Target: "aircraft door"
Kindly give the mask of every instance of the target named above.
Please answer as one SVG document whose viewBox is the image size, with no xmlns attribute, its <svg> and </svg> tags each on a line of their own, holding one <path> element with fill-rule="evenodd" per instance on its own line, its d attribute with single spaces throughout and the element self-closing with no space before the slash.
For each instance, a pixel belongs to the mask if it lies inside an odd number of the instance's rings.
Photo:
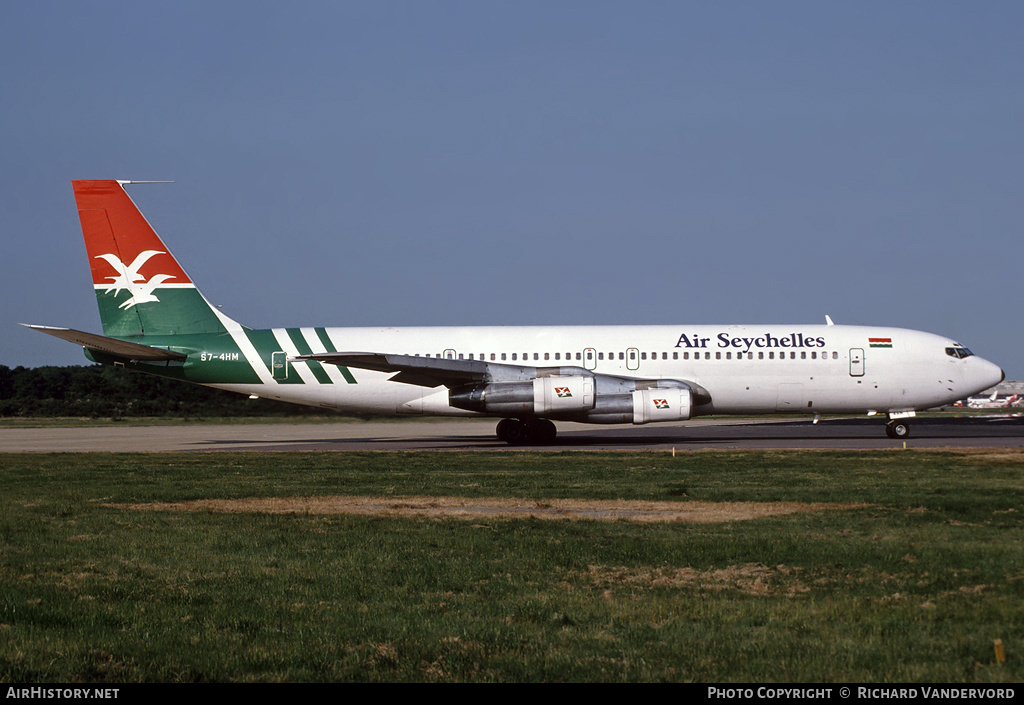
<svg viewBox="0 0 1024 705">
<path fill-rule="evenodd" d="M 627 369 L 634 371 L 639 369 L 639 359 L 640 357 L 638 348 L 628 348 L 626 352 L 626 357 Z"/>
<path fill-rule="evenodd" d="M 272 363 L 273 377 L 275 380 L 282 381 L 286 380 L 288 375 L 288 370 L 287 353 L 283 351 L 276 351 L 272 353 Z"/>
<path fill-rule="evenodd" d="M 597 363 L 597 356 L 596 349 L 592 348 L 586 348 L 583 352 L 584 367 L 588 370 L 592 370 L 596 369 Z"/>
<path fill-rule="evenodd" d="M 865 375 L 864 349 L 855 348 L 850 350 L 850 375 L 854 377 L 859 377 Z"/>
</svg>

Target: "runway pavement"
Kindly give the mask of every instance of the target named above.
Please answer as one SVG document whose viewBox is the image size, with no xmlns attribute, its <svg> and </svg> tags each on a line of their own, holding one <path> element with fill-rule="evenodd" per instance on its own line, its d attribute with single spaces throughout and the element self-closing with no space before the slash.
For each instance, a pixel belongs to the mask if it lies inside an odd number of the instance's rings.
<svg viewBox="0 0 1024 705">
<path fill-rule="evenodd" d="M 827 419 L 815 425 L 808 420 L 701 420 L 644 426 L 599 426 L 559 422 L 559 436 L 552 445 L 511 447 L 494 438 L 495 420 L 447 420 L 402 422 L 342 422 L 338 423 L 217 425 L 195 424 L 151 426 L 137 425 L 60 428 L 0 428 L 0 452 L 169 452 L 192 451 L 318 451 L 415 450 L 480 451 L 521 450 L 558 451 L 564 450 L 733 449 L 879 449 L 902 448 L 904 442 L 886 438 L 883 418 Z M 908 448 L 958 447 L 1024 447 L 1024 417 L 1002 413 L 984 416 L 923 418 L 912 420 L 911 437 L 905 441 Z"/>
</svg>

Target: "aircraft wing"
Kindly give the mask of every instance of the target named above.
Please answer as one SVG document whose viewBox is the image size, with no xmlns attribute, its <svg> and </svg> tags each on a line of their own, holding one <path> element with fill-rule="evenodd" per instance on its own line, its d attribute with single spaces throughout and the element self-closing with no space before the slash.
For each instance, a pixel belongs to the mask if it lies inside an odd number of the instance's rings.
<svg viewBox="0 0 1024 705">
<path fill-rule="evenodd" d="M 292 361 L 316 360 L 323 363 L 355 368 L 398 373 L 390 380 L 427 387 L 446 386 L 450 388 L 460 387 L 468 384 L 497 381 L 507 382 L 516 381 L 529 381 L 540 376 L 536 367 L 491 363 L 481 360 L 459 360 L 440 358 L 432 358 L 395 354 L 360 352 L 327 352 L 291 357 Z"/>
<path fill-rule="evenodd" d="M 623 389 L 685 388 L 692 390 L 696 404 L 705 404 L 711 401 L 711 394 L 700 385 L 687 380 L 655 379 L 609 375 L 596 375 L 592 371 L 576 366 L 533 367 L 474 360 L 459 360 L 370 352 L 327 352 L 291 357 L 291 361 L 315 360 L 323 363 L 386 372 L 396 372 L 389 380 L 427 387 L 445 386 L 452 389 L 474 384 L 497 382 L 530 382 L 539 378 L 563 376 L 598 377 L 614 385 L 623 385 Z"/>
<path fill-rule="evenodd" d="M 188 356 L 182 353 L 126 341 L 67 328 L 63 328 L 26 324 L 21 325 L 80 345 L 86 348 L 129 360 L 161 361 L 180 360 L 185 360 Z"/>
</svg>

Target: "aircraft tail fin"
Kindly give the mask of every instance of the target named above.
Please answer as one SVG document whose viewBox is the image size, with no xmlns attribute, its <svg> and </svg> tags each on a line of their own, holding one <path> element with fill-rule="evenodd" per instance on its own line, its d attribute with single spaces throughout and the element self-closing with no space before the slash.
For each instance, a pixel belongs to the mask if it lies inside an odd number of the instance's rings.
<svg viewBox="0 0 1024 705">
<path fill-rule="evenodd" d="M 123 185 L 134 182 L 107 180 L 80 180 L 72 182 L 88 256 L 104 334 L 120 338 L 142 336 L 224 332 L 228 324 L 235 324 L 208 303 L 127 194 Z"/>
</svg>

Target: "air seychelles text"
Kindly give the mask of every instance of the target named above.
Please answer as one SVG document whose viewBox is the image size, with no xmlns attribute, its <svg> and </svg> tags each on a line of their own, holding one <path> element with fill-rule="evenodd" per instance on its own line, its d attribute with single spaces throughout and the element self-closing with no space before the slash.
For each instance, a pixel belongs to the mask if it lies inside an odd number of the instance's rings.
<svg viewBox="0 0 1024 705">
<path fill-rule="evenodd" d="M 736 349 L 743 352 L 748 352 L 753 348 L 767 349 L 772 348 L 813 348 L 824 347 L 826 343 L 824 337 L 808 337 L 800 333 L 778 336 L 767 334 L 756 337 L 733 337 L 728 333 L 719 333 L 715 339 L 717 348 L 725 348 Z M 684 333 L 679 338 L 675 347 L 695 348 L 706 349 L 713 339 L 696 335 L 688 336 Z"/>
</svg>

